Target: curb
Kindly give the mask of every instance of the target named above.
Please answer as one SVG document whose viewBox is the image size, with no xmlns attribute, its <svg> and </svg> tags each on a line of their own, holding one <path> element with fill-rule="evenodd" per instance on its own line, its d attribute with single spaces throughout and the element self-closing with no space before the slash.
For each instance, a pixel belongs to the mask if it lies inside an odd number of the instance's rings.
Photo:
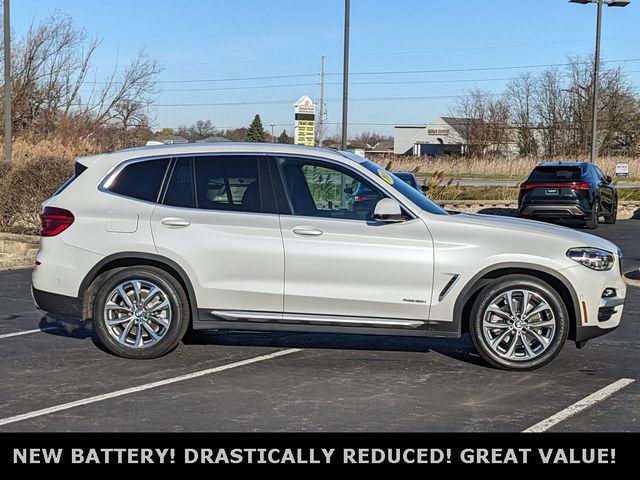
<svg viewBox="0 0 640 480">
<path fill-rule="evenodd" d="M 14 257 L 3 260 L 0 260 L 0 271 L 13 270 L 13 269 L 30 268 L 35 266 L 35 256 L 28 256 L 24 257 Z"/>
</svg>

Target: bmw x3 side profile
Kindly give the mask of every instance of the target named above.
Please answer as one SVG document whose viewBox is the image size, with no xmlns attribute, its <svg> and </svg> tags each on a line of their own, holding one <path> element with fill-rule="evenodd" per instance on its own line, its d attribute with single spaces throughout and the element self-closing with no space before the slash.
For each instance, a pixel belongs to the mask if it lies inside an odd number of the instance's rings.
<svg viewBox="0 0 640 480">
<path fill-rule="evenodd" d="M 227 143 L 144 147 L 77 159 L 74 176 L 43 204 L 40 248 L 32 278 L 34 301 L 44 311 L 92 321 L 99 341 L 113 354 L 128 358 L 151 359 L 176 349 L 187 329 L 272 331 L 458 337 L 468 332 L 479 354 L 492 366 L 513 370 L 533 370 L 553 360 L 568 339 L 580 347 L 588 340 L 614 330 L 620 323 L 626 290 L 622 276 L 621 251 L 611 242 L 582 232 L 529 220 L 474 214 L 450 214 L 403 181 L 364 158 L 345 152 L 287 145 Z M 349 196 L 360 188 L 377 196 L 366 208 L 355 208 Z"/>
</svg>

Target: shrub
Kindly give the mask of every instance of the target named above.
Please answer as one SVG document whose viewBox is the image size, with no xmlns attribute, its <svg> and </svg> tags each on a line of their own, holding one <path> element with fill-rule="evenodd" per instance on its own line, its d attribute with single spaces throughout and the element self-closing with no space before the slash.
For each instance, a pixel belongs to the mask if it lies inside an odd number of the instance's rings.
<svg viewBox="0 0 640 480">
<path fill-rule="evenodd" d="M 13 163 L 10 167 L 5 164 L 0 168 L 0 230 L 13 233 L 36 234 L 39 229 L 39 214 L 41 210 L 41 203 L 52 195 L 56 190 L 72 174 L 72 162 L 68 157 L 50 156 L 38 158 L 31 158 Z"/>
</svg>

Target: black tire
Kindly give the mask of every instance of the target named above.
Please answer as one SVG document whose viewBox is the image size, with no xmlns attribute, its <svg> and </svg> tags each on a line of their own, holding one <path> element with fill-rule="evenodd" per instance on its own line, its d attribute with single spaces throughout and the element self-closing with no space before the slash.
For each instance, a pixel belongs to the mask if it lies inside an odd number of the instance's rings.
<svg viewBox="0 0 640 480">
<path fill-rule="evenodd" d="M 588 229 L 597 229 L 599 223 L 600 209 L 599 204 L 599 200 L 596 200 L 592 207 L 592 214 L 589 219 L 585 221 L 585 227 Z"/>
<path fill-rule="evenodd" d="M 190 324 L 190 313 L 188 300 L 182 286 L 173 276 L 158 268 L 147 266 L 135 266 L 117 270 L 105 278 L 97 288 L 93 304 L 93 325 L 99 341 L 108 351 L 120 357 L 136 359 L 152 359 L 162 356 L 176 348 Z M 134 310 L 125 305 L 124 297 L 115 292 L 118 286 L 134 288 L 133 280 L 141 291 L 138 295 L 142 308 L 136 308 L 137 317 L 133 314 Z M 159 287 L 159 292 L 150 301 L 149 316 L 144 316 L 146 311 L 143 305 L 152 291 L 152 286 Z M 105 313 L 105 307 L 108 301 L 113 305 L 122 305 L 123 308 L 117 307 L 117 313 Z M 128 325 L 129 329 L 122 342 L 115 338 L 119 334 L 123 334 Z M 150 313 L 156 307 L 161 306 L 167 304 L 159 313 Z M 135 303 L 135 294 L 131 295 L 125 290 L 130 302 Z M 136 345 L 139 341 L 137 337 L 133 340 L 130 336 L 135 336 L 140 327 L 140 345 Z M 160 315 L 160 321 L 143 319 L 158 318 Z M 110 326 L 106 324 L 108 320 L 115 323 Z M 127 341 L 134 341 L 135 345 L 127 344 Z M 114 302 L 113 298 L 120 298 L 119 302 Z M 137 326 L 146 320 L 146 325 Z M 125 317 L 133 320 L 122 321 Z M 158 339 L 151 337 L 153 332 Z"/>
<path fill-rule="evenodd" d="M 617 210 L 618 206 L 617 203 L 617 199 L 612 205 L 612 210 L 609 215 L 604 218 L 604 224 L 615 224 L 617 220 Z"/>
<path fill-rule="evenodd" d="M 494 281 L 481 290 L 472 307 L 469 329 L 472 340 L 480 356 L 490 365 L 504 370 L 523 371 L 536 369 L 550 362 L 561 350 L 566 340 L 569 329 L 569 317 L 561 296 L 547 283 L 537 278 L 525 275 L 508 275 Z M 530 291 L 530 300 L 527 304 L 526 312 L 531 312 L 543 303 L 537 303 L 542 299 L 549 308 L 525 321 L 520 316 L 520 324 L 506 320 L 496 323 L 496 318 L 502 319 L 504 315 L 488 314 L 487 310 L 492 303 L 498 304 L 503 298 L 506 305 L 508 292 L 519 291 L 511 295 L 515 306 L 522 308 L 525 298 L 523 291 Z M 502 339 L 491 347 L 491 341 L 497 340 L 502 335 Z M 512 344 L 515 344 L 512 355 L 509 354 Z M 535 327 L 537 323 L 551 325 Z M 484 328 L 488 325 L 496 325 L 496 328 Z M 527 342 L 531 355 L 523 343 Z M 509 315 L 505 310 L 504 314 Z"/>
</svg>

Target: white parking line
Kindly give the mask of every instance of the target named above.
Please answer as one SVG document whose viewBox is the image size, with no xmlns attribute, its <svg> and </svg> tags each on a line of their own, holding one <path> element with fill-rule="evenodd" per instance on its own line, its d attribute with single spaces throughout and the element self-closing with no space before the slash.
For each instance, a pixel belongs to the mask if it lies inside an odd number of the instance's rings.
<svg viewBox="0 0 640 480">
<path fill-rule="evenodd" d="M 635 381 L 634 379 L 623 378 L 597 391 L 544 420 L 524 430 L 523 433 L 543 432 L 572 416 L 604 400 L 613 394 Z"/>
<path fill-rule="evenodd" d="M 298 352 L 302 349 L 287 349 L 268 354 L 255 357 L 240 361 L 187 374 L 167 379 L 120 390 L 105 394 L 94 396 L 71 402 L 6 418 L 0 419 L 0 426 L 17 422 L 32 418 L 46 415 L 73 408 L 106 400 L 159 387 L 200 377 L 251 364 Z"/>
<path fill-rule="evenodd" d="M 2 334 L 0 335 L 0 339 L 10 338 L 13 337 L 30 334 L 45 332 L 47 331 L 59 329 L 61 327 L 43 327 L 45 328 L 31 330 L 21 331 L 6 334 Z"/>
</svg>

